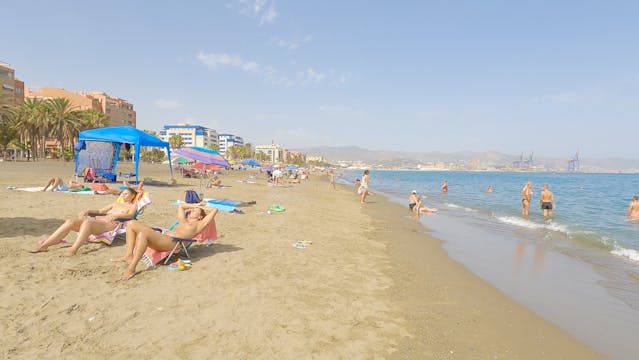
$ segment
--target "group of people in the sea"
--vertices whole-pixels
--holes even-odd
[[[553,211],[555,208],[555,201],[553,192],[549,188],[549,184],[543,184],[539,199],[539,205],[544,218],[548,218],[553,216]],[[409,213],[434,213],[438,209],[426,207],[423,203],[423,196],[418,196],[416,190],[413,190],[408,199]],[[524,186],[521,192],[522,200],[522,216],[527,218],[530,214],[530,207],[533,195],[532,188],[533,184],[529,181]],[[626,221],[639,221],[639,197],[635,195],[627,208]],[[442,193],[448,193],[448,181],[444,180],[441,186]],[[489,194],[493,192],[492,186],[488,184],[486,191]]]

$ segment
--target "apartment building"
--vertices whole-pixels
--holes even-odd
[[[268,161],[273,163],[280,162],[283,158],[283,150],[276,144],[273,143],[269,145],[259,145],[255,146],[255,153],[259,152],[264,154],[268,157]]]
[[[87,110],[94,109],[100,111],[100,105],[97,99],[90,98],[68,90],[60,88],[36,87],[27,87],[25,90],[25,97],[39,99],[43,100],[55,98],[64,98],[68,99],[73,110]]]
[[[77,92],[80,94],[90,98],[96,99],[100,104],[101,110],[110,120],[110,126],[129,126],[136,127],[136,113],[133,108],[133,105],[125,100],[116,97],[112,97],[103,92]]]
[[[236,145],[240,146],[244,145],[243,138],[236,135],[230,134],[219,134],[218,137],[219,147],[219,151],[222,156],[226,155],[226,151],[231,147]]]
[[[16,78],[15,77],[15,70],[11,68],[9,64],[0,61],[0,93],[6,94],[10,98],[11,98],[14,104],[21,103],[24,99],[24,82]]]
[[[122,99],[110,96],[103,92],[74,92],[60,88],[38,87],[27,87],[25,90],[25,96],[30,98],[47,99],[62,97],[69,100],[72,108],[75,110],[87,110],[91,109],[99,111],[105,114],[109,120],[108,126],[121,126],[126,125],[136,127],[136,113],[133,108],[133,105]]]
[[[159,132],[159,137],[164,141],[168,142],[171,137],[176,135],[182,137],[184,146],[194,146],[208,148],[212,146],[219,146],[218,137],[216,130],[197,125],[183,123],[179,123],[176,125],[164,125],[163,129]]]

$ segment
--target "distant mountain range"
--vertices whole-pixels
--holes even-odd
[[[437,152],[376,151],[354,146],[333,147],[325,146],[311,148],[295,149],[309,155],[322,156],[330,163],[341,161],[361,162],[372,165],[389,165],[411,167],[419,164],[448,163],[475,163],[479,168],[506,167],[511,167],[514,161],[519,159],[519,155],[511,155],[493,151],[480,152],[462,151],[450,153]],[[581,171],[606,172],[639,172],[639,159],[609,158],[582,158],[580,162]],[[568,158],[534,157],[534,163],[537,168],[552,170],[563,170],[567,169]]]

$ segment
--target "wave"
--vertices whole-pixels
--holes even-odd
[[[521,227],[532,229],[545,229],[560,232],[570,236],[570,232],[567,226],[551,221],[547,221],[543,223],[537,223],[530,220],[524,219],[519,217],[509,216],[497,216],[497,220],[504,223]]]
[[[477,212],[477,210],[471,208],[458,205],[451,203],[444,203],[445,206],[452,208],[458,209],[462,209],[467,212]]]
[[[631,260],[639,262],[639,251],[633,249],[629,249],[617,246],[616,245],[615,249],[610,252],[611,253],[615,255],[627,258]]]

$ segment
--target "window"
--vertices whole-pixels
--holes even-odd
[[[13,91],[14,89],[14,87],[10,85],[4,84],[2,85],[3,89],[8,90],[9,90]]]

